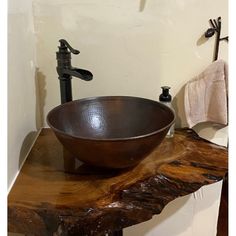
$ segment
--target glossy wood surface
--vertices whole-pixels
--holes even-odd
[[[173,138],[164,140],[161,145],[137,166],[131,169],[117,170],[107,170],[91,167],[81,163],[65,151],[50,129],[43,129],[27,159],[8,197],[8,223],[10,232],[33,234],[37,236],[51,235],[70,236],[103,235],[110,232],[151,219],[154,214],[159,214],[166,204],[176,198],[193,192],[205,185],[213,183],[222,179],[227,171],[227,149],[210,143],[201,139],[191,130],[178,130]]]

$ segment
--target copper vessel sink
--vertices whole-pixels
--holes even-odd
[[[107,96],[103,97],[87,98],[65,103],[56,107],[50,111],[47,117],[47,121],[57,137],[66,149],[82,162],[92,165],[109,168],[124,168],[136,165],[148,155],[156,147],[161,143],[174,121],[175,116],[172,110],[159,102],[143,98],[123,96]]]

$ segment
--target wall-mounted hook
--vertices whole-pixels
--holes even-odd
[[[209,21],[211,26],[212,27],[208,29],[205,33],[205,37],[208,38],[212,37],[216,32],[216,40],[214,56],[214,61],[218,59],[218,57],[219,45],[220,41],[224,40],[228,42],[228,36],[222,38],[220,37],[221,31],[221,17],[218,17],[217,20],[213,19],[214,20],[210,19]]]

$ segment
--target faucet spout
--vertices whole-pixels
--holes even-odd
[[[91,81],[93,78],[93,74],[89,71],[84,69],[74,68],[73,67],[70,69],[65,69],[63,70],[63,74],[71,76],[82,79],[83,80],[87,81]]]

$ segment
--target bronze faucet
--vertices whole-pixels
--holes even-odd
[[[60,44],[58,52],[56,52],[57,64],[57,72],[59,77],[57,78],[60,80],[60,84],[61,102],[62,104],[66,102],[72,101],[72,91],[71,82],[72,76],[87,81],[89,81],[93,79],[93,75],[90,71],[73,67],[72,68],[71,61],[71,53],[76,54],[77,54],[81,53],[77,50],[72,48],[69,44],[65,39],[61,39],[59,40]]]

